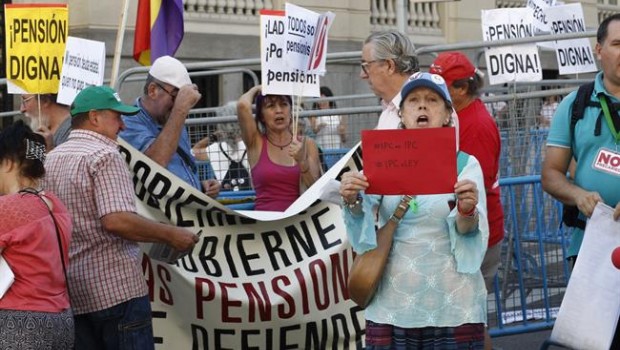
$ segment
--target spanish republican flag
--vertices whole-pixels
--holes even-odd
[[[136,61],[143,65],[151,65],[153,61],[162,56],[168,55],[173,56],[178,48],[183,38],[184,32],[184,28],[183,15],[184,9],[182,0],[139,0],[138,5],[134,43],[134,51],[133,56]]]

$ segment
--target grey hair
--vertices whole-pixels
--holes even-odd
[[[419,71],[419,64],[414,45],[411,42],[408,37],[397,31],[382,31],[380,32],[375,32],[368,36],[363,44],[373,44],[373,59],[378,60],[382,60],[393,59],[397,72],[409,75]]]

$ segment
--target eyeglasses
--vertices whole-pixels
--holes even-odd
[[[22,100],[21,103],[24,107],[28,101],[36,97],[36,95],[32,95],[32,96],[25,98],[22,96]]]
[[[360,63],[361,68],[363,72],[367,75],[369,74],[368,71],[368,66],[373,63],[383,61],[385,61],[385,59],[376,59],[378,60],[374,60],[363,62]]]
[[[160,89],[164,91],[170,96],[174,102],[176,98],[178,93],[178,89],[175,88],[172,92],[168,91],[164,86],[157,82],[154,82]]]

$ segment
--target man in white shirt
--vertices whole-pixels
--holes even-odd
[[[378,122],[377,129],[397,129],[400,122],[398,114],[398,107],[400,103],[400,92],[403,85],[412,74],[419,71],[419,66],[415,48],[408,37],[397,31],[374,32],[365,40],[362,51],[360,78],[367,81],[374,94],[381,98],[383,109]]]

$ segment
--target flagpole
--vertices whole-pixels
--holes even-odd
[[[122,11],[120,16],[120,20],[119,27],[117,32],[116,43],[111,74],[110,79],[110,86],[114,88],[118,74],[119,69],[122,50],[125,28],[126,28],[127,14],[129,4],[129,0],[123,0]]]

